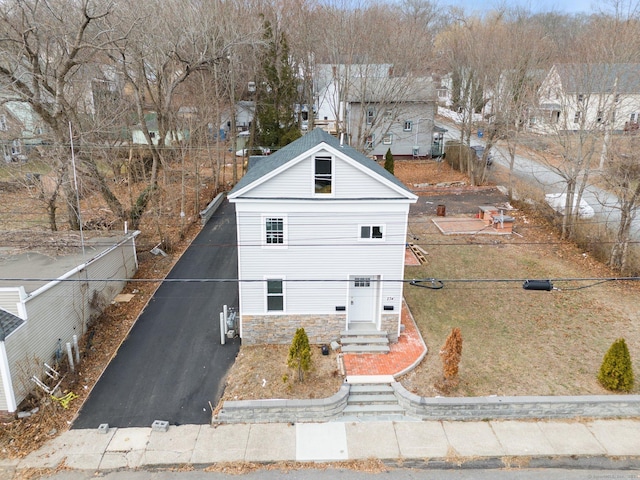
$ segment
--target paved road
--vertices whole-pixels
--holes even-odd
[[[564,179],[549,167],[534,160],[520,155],[516,155],[513,172],[516,177],[526,182],[539,187],[546,193],[562,193],[566,191],[566,183]],[[617,196],[597,187],[589,185],[585,190],[583,197],[594,209],[601,219],[613,228],[617,228],[620,218]],[[495,163],[509,169],[509,155],[507,149],[494,146],[491,151]],[[445,136],[445,140],[459,140],[460,136],[459,128],[448,123],[444,125],[438,125],[448,130]],[[640,218],[636,218],[632,224],[632,233],[636,238],[640,238]],[[484,140],[472,137],[471,145],[485,145]]]
[[[209,422],[211,413],[209,403],[215,406],[222,393],[225,376],[236,357],[240,343],[238,339],[220,346],[219,314],[224,304],[238,308],[238,288],[236,282],[215,283],[205,282],[163,282],[137,321],[129,335],[93,390],[74,423],[73,428],[95,428],[103,422],[115,427],[149,427],[154,420],[165,420],[172,424],[204,424]],[[237,279],[236,229],[234,207],[226,201],[196,238],[167,277],[172,279],[217,278]]]

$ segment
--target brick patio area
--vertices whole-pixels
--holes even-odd
[[[390,345],[391,352],[384,354],[345,354],[343,358],[345,369],[347,375],[397,375],[412,366],[426,354],[426,347],[405,302],[403,302],[401,321],[404,326],[404,330],[401,334],[398,342]]]

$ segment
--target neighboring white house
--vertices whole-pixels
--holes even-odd
[[[317,100],[315,125],[333,134],[344,133],[350,144],[369,155],[382,158],[389,148],[394,156],[407,157],[419,157],[436,156],[442,153],[442,132],[435,128],[436,96],[433,80],[429,77],[418,77],[408,74],[399,75],[392,64],[354,64],[350,65],[319,65],[314,76],[314,89]]]
[[[304,327],[312,343],[327,343],[338,338],[342,331],[361,325],[386,332],[392,341],[397,340],[400,327],[408,211],[418,198],[396,178],[373,161],[319,128],[317,128],[269,156],[258,159],[228,195],[229,201],[235,203],[237,223],[240,333],[244,344],[271,343],[289,344],[297,328]]]
[[[95,243],[87,241],[84,254],[51,257],[32,252],[14,256],[2,254],[2,277],[24,279],[20,281],[0,280],[0,412],[15,412],[19,405],[36,386],[31,377],[44,378],[44,362],[54,366],[55,357],[64,352],[66,343],[72,342],[74,334],[80,339],[85,332],[88,322],[122,290],[128,278],[132,277],[137,269],[135,237],[140,233],[136,231],[114,238],[98,238]]]
[[[620,132],[638,125],[640,114],[640,64],[555,64],[550,70],[539,89],[539,103],[531,121],[537,130],[544,133],[560,130],[590,130],[605,128]]]

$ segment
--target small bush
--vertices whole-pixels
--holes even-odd
[[[628,392],[632,390],[634,381],[631,359],[628,348],[624,339],[620,338],[613,343],[605,355],[598,375],[598,379],[602,386],[608,390]]]
[[[443,377],[441,381],[436,383],[436,387],[446,394],[458,385],[458,374],[462,351],[462,338],[460,328],[456,327],[451,332],[447,338],[439,353],[443,364]]]
[[[290,347],[287,363],[290,368],[297,369],[299,382],[304,382],[304,372],[309,371],[311,367],[311,352],[308,337],[304,328],[298,328],[295,334]]]

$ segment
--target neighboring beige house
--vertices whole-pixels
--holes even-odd
[[[530,116],[530,124],[533,130],[544,134],[559,131],[609,129],[616,132],[621,132],[638,123],[640,114],[640,64],[555,64],[550,70],[539,89],[539,103]]]
[[[100,237],[94,241],[87,241],[82,254],[49,256],[31,252],[17,255],[1,254],[0,261],[4,280],[0,280],[0,411],[15,412],[19,405],[36,386],[31,377],[44,378],[44,362],[54,366],[55,357],[60,355],[62,348],[76,336],[80,338],[86,331],[88,322],[100,312],[101,308],[111,302],[137,270],[135,237],[140,233],[136,231],[116,237]]]

